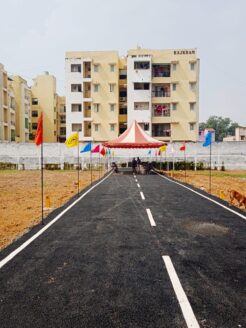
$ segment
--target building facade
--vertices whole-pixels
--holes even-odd
[[[55,77],[51,75],[47,72],[43,74],[38,76],[33,80],[33,84],[31,88],[31,94],[32,98],[31,103],[31,129],[32,139],[34,139],[36,132],[38,124],[38,119],[42,111],[43,113],[43,138],[44,142],[57,142],[58,135],[57,132],[57,102],[56,85],[56,81]]]
[[[135,119],[148,134],[160,140],[167,141],[198,141],[199,99],[199,61],[196,49],[174,50],[154,50],[137,48],[128,52],[127,57],[119,57],[118,52],[66,52],[66,99],[67,117],[66,130],[67,137],[75,131],[79,131],[80,141],[92,140],[97,142],[114,139],[121,134]]]
[[[137,120],[146,132],[148,132],[151,136],[164,141],[196,141],[198,137],[199,103],[199,59],[197,58],[196,49],[180,50],[162,50],[136,49],[128,51],[127,62],[127,88],[128,100],[127,104],[128,112],[128,126],[133,120]]]
[[[66,53],[65,73],[66,75],[66,131],[67,137],[78,130],[80,141],[102,141],[117,138],[119,129],[118,124],[119,106],[118,102],[119,98],[119,57],[117,52],[113,51],[107,51],[103,52],[70,52]]]
[[[11,84],[11,80],[8,75],[2,64],[0,64],[0,142],[6,142],[15,141],[15,102],[13,90]]]
[[[31,91],[27,84],[26,80],[19,76],[11,76],[11,84],[13,91],[15,99],[15,130],[16,128],[15,137],[15,142],[29,142],[29,138],[31,126]]]

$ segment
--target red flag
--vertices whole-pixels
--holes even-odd
[[[90,152],[95,153],[101,152],[100,151],[100,145],[98,145]]]
[[[101,153],[102,156],[105,156],[106,154],[105,148],[103,147],[100,153]]]
[[[185,143],[180,147],[180,151],[185,151],[186,150],[186,146]]]
[[[38,121],[38,126],[36,132],[35,138],[35,142],[37,146],[43,143],[43,113],[41,113],[41,114]]]

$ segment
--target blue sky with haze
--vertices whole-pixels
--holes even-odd
[[[46,70],[57,77],[58,93],[64,95],[64,52],[71,50],[118,50],[120,55],[125,55],[128,49],[134,48],[138,45],[144,48],[164,49],[169,48],[197,48],[199,57],[201,61],[200,78],[200,121],[204,121],[211,115],[227,116],[241,124],[246,126],[246,0],[240,0],[126,0],[122,1],[112,0],[41,0],[11,0],[5,1],[1,0],[0,41],[0,60],[10,74],[18,74],[27,79],[30,85],[32,78]]]

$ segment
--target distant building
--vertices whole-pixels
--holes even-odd
[[[44,74],[40,75],[33,79],[33,84],[31,88],[32,97],[31,112],[31,120],[32,124],[31,128],[33,137],[35,136],[37,128],[39,115],[43,112],[43,134],[44,142],[57,142],[57,108],[56,79],[53,75],[49,75],[46,71]]]
[[[235,136],[228,136],[224,138],[223,137],[223,141],[246,141],[246,127],[237,127],[235,130]]]
[[[20,142],[29,142],[29,137],[31,126],[31,91],[27,84],[26,80],[19,76],[11,76],[11,84],[13,91],[15,99],[15,126],[16,130],[15,134],[15,141]]]
[[[15,103],[13,90],[11,86],[11,80],[8,76],[3,64],[0,64],[0,142],[6,142],[15,141]]]

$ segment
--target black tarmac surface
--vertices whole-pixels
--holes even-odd
[[[182,328],[187,326],[162,257],[167,254],[171,259],[200,327],[209,328],[231,328],[246,327],[246,221],[234,214],[170,181],[156,175],[138,176],[139,189],[132,175],[120,175],[112,175],[88,194],[47,230],[8,263],[0,269],[0,327],[125,327],[130,328],[151,327]],[[41,228],[40,225],[0,253],[1,260]],[[157,226],[152,228],[146,212],[148,207],[151,211]],[[145,201],[140,196],[140,190],[145,195]]]

